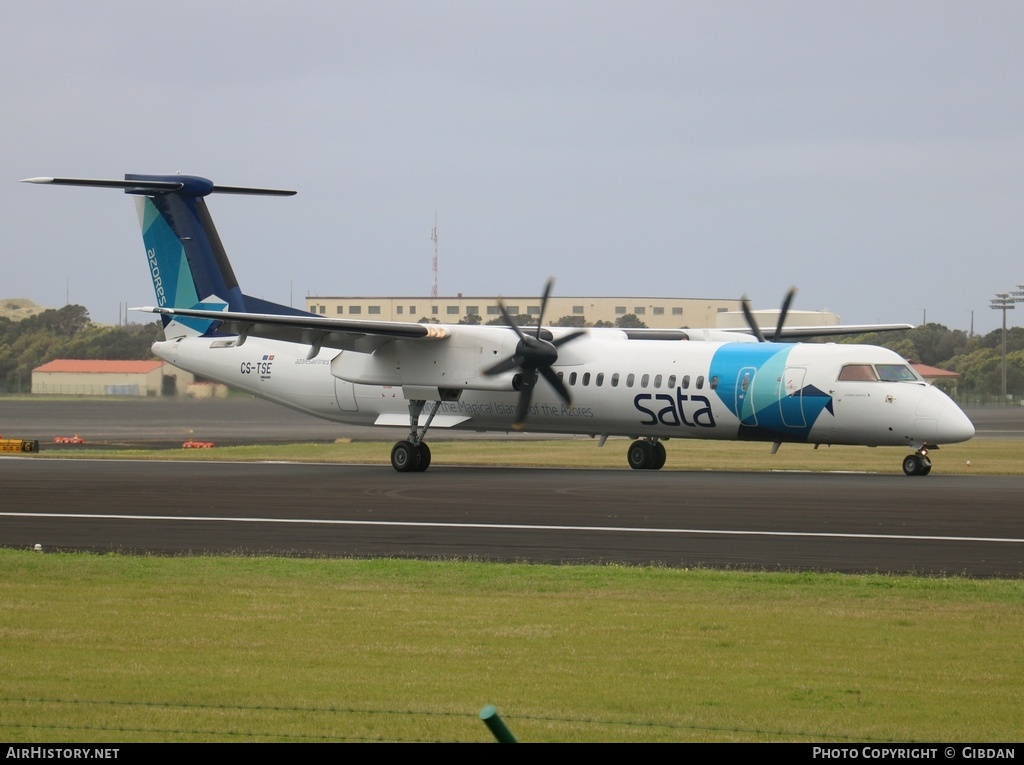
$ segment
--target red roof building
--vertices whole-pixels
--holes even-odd
[[[177,395],[184,392],[186,387],[192,380],[192,376],[163,361],[56,359],[32,370],[32,393],[48,395],[99,395],[144,396]]]
[[[961,376],[959,373],[934,367],[919,363],[912,363],[911,365],[919,375],[929,382],[933,382],[937,380],[946,380],[957,381]]]

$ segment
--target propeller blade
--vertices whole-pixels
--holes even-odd
[[[503,301],[499,298],[497,301],[498,308],[506,324],[515,331],[520,340],[525,340],[525,335],[516,324],[507,311]]]
[[[785,321],[787,315],[792,301],[797,291],[795,287],[791,287],[787,293],[781,308],[775,332],[772,338],[772,342],[777,342],[781,336]]]
[[[521,430],[527,418],[532,399],[532,395],[537,379],[537,372],[522,373],[519,384],[520,390],[520,394],[518,404],[518,414],[516,419],[512,426],[515,431]]]
[[[765,342],[765,338],[760,329],[751,310],[748,298],[744,295],[741,301],[741,307],[747,322],[758,342]]]
[[[511,370],[516,369],[522,366],[524,362],[523,358],[517,354],[515,354],[489,367],[482,371],[483,376],[495,376]]]
[[[559,347],[579,337],[587,334],[587,332],[583,330],[578,330],[561,337],[552,341],[552,343],[555,347]]]
[[[562,379],[549,367],[545,367],[538,370],[567,405],[571,404],[571,396]]]
[[[546,307],[549,295],[552,289],[554,281],[553,277],[549,277],[547,281],[541,298],[540,311],[538,318],[535,337],[539,340],[541,328],[546,311]]]

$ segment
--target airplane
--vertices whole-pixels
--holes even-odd
[[[744,296],[742,307],[750,329],[595,329],[543,327],[543,315],[552,284],[545,286],[536,327],[517,327],[501,300],[496,301],[506,326],[432,324],[328,318],[243,294],[204,201],[209,194],[294,195],[295,191],[219,185],[198,176],[125,174],[125,180],[31,177],[29,183],[115,188],[135,197],[157,305],[135,309],[161,315],[165,339],[152,345],[155,355],[185,370],[308,414],[341,423],[407,427],[409,435],[393,444],[390,463],[397,472],[425,472],[432,459],[425,437],[431,428],[589,435],[602,447],[610,436],[628,436],[627,464],[634,469],[659,470],[666,462],[665,440],[685,438],[767,442],[773,455],[783,443],[901,446],[910,450],[901,463],[907,476],[928,476],[932,467],[929,450],[974,437],[973,423],[949,397],[923,380],[899,354],[878,346],[784,342],[812,337],[911,328],[907,324],[815,327],[784,327],[793,289],[785,298],[774,332],[762,332]]]

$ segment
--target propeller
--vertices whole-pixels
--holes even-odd
[[[571,403],[571,396],[563,382],[551,368],[558,358],[557,348],[587,333],[581,329],[553,340],[541,338],[541,329],[548,299],[554,280],[548,279],[543,293],[536,328],[533,334],[526,332],[516,325],[500,297],[497,302],[501,315],[505,322],[518,336],[519,342],[513,355],[483,370],[482,375],[494,376],[516,369],[520,370],[513,379],[513,386],[520,392],[517,418],[513,425],[514,430],[521,429],[527,417],[534,389],[541,376],[548,382],[562,400],[567,404]]]
[[[777,342],[781,336],[787,314],[797,291],[795,287],[791,287],[787,293],[780,310],[775,331],[770,337],[771,341]],[[744,295],[741,302],[741,308],[748,324],[753,334],[759,342],[766,342],[766,338],[762,332],[751,310],[748,298]]]

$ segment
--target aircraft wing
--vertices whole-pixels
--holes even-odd
[[[395,339],[418,340],[443,340],[449,336],[448,330],[437,325],[406,322],[383,322],[328,318],[311,315],[283,315],[198,309],[149,307],[139,307],[130,310],[154,313],[170,317],[198,318],[219,322],[222,330],[239,336],[239,346],[250,336],[266,338],[311,346],[310,357],[315,356],[321,347],[362,352],[371,352],[385,343]]]
[[[854,335],[875,332],[887,332],[913,329],[913,325],[907,324],[870,324],[868,325],[844,325],[796,326],[784,327],[778,337],[772,338],[776,341],[793,340],[821,337]],[[741,332],[749,332],[749,330],[740,329]]]
[[[698,328],[676,329],[632,328],[621,330],[629,340],[656,340],[677,341],[681,340],[702,341],[743,341],[756,342],[756,338],[749,328],[743,327],[733,328]],[[766,331],[769,340],[778,341],[793,341],[820,337],[856,335],[872,332],[885,332],[913,329],[911,324],[871,324],[869,325],[829,325],[784,327],[777,337],[772,337],[775,331]]]

